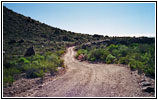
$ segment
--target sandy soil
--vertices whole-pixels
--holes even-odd
[[[128,67],[112,64],[91,64],[87,62],[81,62],[77,60],[74,58],[75,54],[74,50],[72,49],[75,47],[71,47],[67,49],[67,52],[63,58],[65,60],[65,64],[68,68],[66,73],[63,75],[58,77],[51,81],[45,83],[39,88],[41,89],[33,90],[33,94],[32,94],[28,96],[39,97],[131,97],[150,96],[143,93],[137,79],[135,75],[134,76]]]

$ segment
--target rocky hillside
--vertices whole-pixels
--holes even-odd
[[[89,35],[85,35],[68,31],[53,27],[50,26],[35,20],[30,18],[31,17],[26,17],[11,10],[5,7],[3,7],[3,34],[4,50],[6,54],[17,55],[24,55],[25,52],[27,47],[34,46],[36,50],[36,52],[38,52],[51,51],[55,49],[59,49],[63,47],[60,47],[65,45],[63,44],[78,44],[82,42],[86,42],[91,40],[93,37]]]
[[[43,76],[43,74],[46,70],[45,71],[46,67],[52,72],[52,70],[55,71],[58,66],[63,66],[63,62],[64,61],[60,60],[60,56],[65,52],[66,47],[73,45],[77,45],[86,42],[105,38],[103,36],[95,35],[90,35],[86,34],[76,33],[69,31],[59,29],[45,24],[38,21],[17,13],[5,7],[3,7],[3,57],[4,79],[4,83],[11,83],[16,80],[18,79],[18,75],[22,73],[28,73],[29,77]],[[54,66],[54,70],[47,67]],[[46,66],[45,64],[50,64]]]

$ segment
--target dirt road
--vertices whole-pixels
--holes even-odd
[[[65,60],[65,64],[69,67],[68,68],[67,72],[63,75],[59,77],[58,77],[52,81],[45,84],[44,84],[40,90],[33,92],[35,93],[31,96],[40,97],[123,97],[134,97],[143,96],[143,94],[140,88],[140,87],[132,75],[129,69],[125,67],[117,65],[111,64],[89,64],[91,63],[77,61],[74,57],[75,56],[75,52],[73,50],[74,47],[69,47],[71,48],[68,48],[67,52],[63,58]]]

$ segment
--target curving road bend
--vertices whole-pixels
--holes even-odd
[[[138,83],[134,79],[129,69],[125,67],[113,64],[91,64],[87,62],[81,62],[75,59],[74,57],[76,53],[73,51],[74,47],[67,48],[67,52],[63,58],[65,60],[65,64],[68,68],[67,72],[63,75],[58,77],[52,81],[42,86],[42,88],[34,93],[32,96],[37,97],[136,97],[143,96],[143,94]]]

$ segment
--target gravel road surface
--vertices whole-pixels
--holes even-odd
[[[81,62],[75,59],[74,57],[76,53],[73,49],[75,48],[70,46],[67,50],[67,52],[63,58],[65,60],[65,64],[68,68],[66,73],[63,75],[47,83],[43,84],[42,88],[37,91],[34,91],[34,94],[31,96],[40,97],[138,97],[143,96],[142,90],[141,89],[137,81],[133,76],[129,68],[123,66],[112,64],[93,64],[86,62]]]

